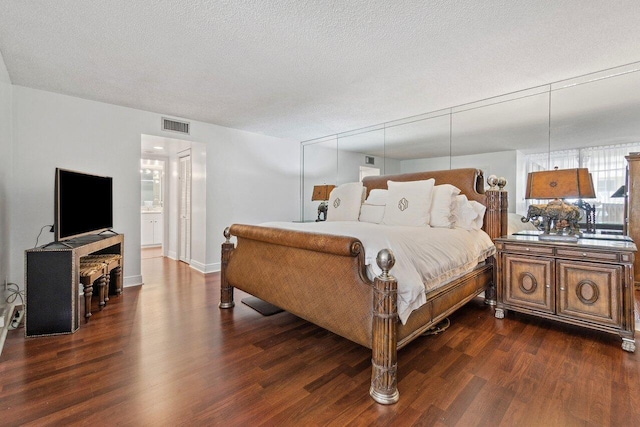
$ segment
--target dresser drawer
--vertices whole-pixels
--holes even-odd
[[[535,255],[550,256],[554,256],[554,249],[551,247],[532,245],[520,244],[504,243],[504,252],[511,252],[527,254]]]
[[[610,252],[593,252],[585,250],[575,249],[569,249],[559,248],[555,251],[558,258],[565,257],[576,259],[592,260],[607,261],[615,262],[619,261],[619,254]]]

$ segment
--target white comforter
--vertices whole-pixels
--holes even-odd
[[[260,224],[263,226],[336,235],[357,237],[364,245],[367,270],[370,279],[382,273],[376,262],[377,253],[384,248],[389,249],[395,254],[396,262],[390,273],[398,280],[398,309],[400,321],[404,324],[412,311],[418,308],[426,302],[425,293],[469,272],[479,263],[495,253],[495,247],[489,236],[481,230],[473,230],[421,227],[390,226],[363,222],[352,222],[327,221],[310,223],[272,222]]]

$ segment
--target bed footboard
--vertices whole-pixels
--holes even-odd
[[[372,370],[370,394],[375,401],[382,404],[391,404],[398,401],[399,395],[397,388],[397,343],[398,339],[397,280],[388,273],[396,261],[391,251],[382,249],[377,257],[377,262],[383,273],[372,282],[366,277],[362,247],[358,239],[331,235],[331,242],[323,241],[322,235],[316,235],[317,239],[309,239],[309,234],[292,231],[277,231],[263,227],[234,225],[224,231],[226,240],[222,246],[221,273],[221,296],[219,307],[224,310],[234,307],[233,292],[235,283],[239,288],[348,339],[372,349]],[[302,268],[309,278],[313,278],[313,286],[280,265],[275,261],[303,255],[306,262]],[[319,262],[332,262],[333,274],[329,275],[312,271]],[[324,306],[327,295],[333,296],[331,304]],[[230,240],[232,235],[238,238],[237,248]],[[324,300],[317,297],[314,293],[319,293],[325,296]],[[319,311],[325,315],[319,318],[315,313]],[[263,285],[268,285],[273,289],[266,290]],[[284,292],[273,291],[274,286]],[[258,251],[265,256],[256,257]],[[268,271],[259,275],[258,271]]]

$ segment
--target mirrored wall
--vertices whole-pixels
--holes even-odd
[[[311,200],[313,185],[334,184],[356,181],[369,174],[389,174],[468,167],[482,168],[486,176],[493,174],[506,177],[508,182],[510,212],[526,213],[527,201],[523,198],[527,171],[586,166],[592,174],[598,198],[592,202],[597,206],[598,223],[621,224],[624,199],[610,197],[624,182],[625,154],[640,151],[640,63],[635,63],[476,102],[322,138],[302,142],[302,220],[316,219],[318,202]]]

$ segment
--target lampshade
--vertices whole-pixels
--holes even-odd
[[[311,201],[324,201],[328,200],[331,192],[335,187],[335,185],[329,185],[325,184],[323,185],[315,185],[313,189],[312,197]]]
[[[545,199],[568,198],[585,198],[587,199],[596,197],[591,175],[587,168],[575,168],[573,169],[567,169],[547,171],[532,172],[528,174],[526,191],[525,196],[526,199]]]
[[[613,198],[620,198],[625,196],[626,191],[626,187],[627,186],[623,185],[617,189],[610,197]]]

